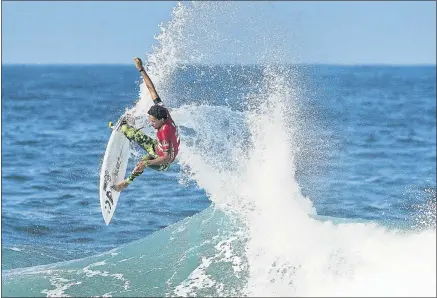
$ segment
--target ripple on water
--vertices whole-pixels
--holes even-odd
[[[36,236],[41,236],[49,234],[50,230],[51,230],[48,226],[42,225],[22,226],[23,225],[16,226],[18,225],[14,225],[13,228],[18,232],[23,232],[29,235]]]

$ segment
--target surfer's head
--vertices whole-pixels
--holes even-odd
[[[149,110],[148,112],[149,116],[149,120],[155,129],[159,129],[164,123],[167,119],[168,118],[168,114],[167,109],[159,105],[153,105]]]

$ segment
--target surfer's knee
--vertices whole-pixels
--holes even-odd
[[[150,155],[143,155],[141,158],[142,161],[147,161],[151,159]]]
[[[124,135],[129,138],[132,138],[134,136],[135,132],[133,128],[125,124],[121,126],[121,130]]]
[[[158,155],[157,155],[155,150],[153,144],[148,144],[144,146],[144,148],[150,157],[151,158],[153,159],[158,158]]]

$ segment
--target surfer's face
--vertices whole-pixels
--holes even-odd
[[[151,115],[150,114],[148,118],[151,125],[151,126],[155,128],[156,129],[158,129],[163,125],[164,121],[160,120],[159,120],[153,116]]]

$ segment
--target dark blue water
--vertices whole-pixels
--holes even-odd
[[[207,193],[194,182],[183,183],[179,163],[174,164],[167,173],[146,172],[123,193],[111,224],[106,226],[101,215],[98,190],[100,166],[110,133],[106,122],[116,121],[128,106],[132,106],[139,94],[138,72],[131,65],[52,66],[2,65],[2,269],[25,267],[88,256],[137,240],[205,209],[211,204]],[[304,195],[310,198],[319,214],[342,218],[371,220],[398,227],[417,228],[416,219],[427,206],[435,206],[436,170],[436,66],[288,66],[297,72],[295,79],[301,89],[298,99],[299,115],[304,128],[298,136],[300,150],[296,156],[296,178]],[[223,107],[244,113],[247,108],[245,96],[259,87],[258,77],[263,68],[255,66],[246,67],[228,66],[205,67],[195,66],[176,70],[163,99],[173,108],[183,109],[185,103],[205,104],[213,108]],[[182,129],[182,140],[192,132]]]
[[[436,132],[435,67],[389,67],[379,66],[327,67],[313,68],[318,75],[307,78],[312,82],[312,91],[318,90],[319,95],[308,94],[321,114],[320,131],[333,133],[336,147],[328,153],[327,171],[319,179],[320,187],[315,183],[309,187],[303,186],[310,193],[318,205],[318,212],[334,216],[375,219],[379,221],[408,221],[415,205],[430,199],[435,201],[436,145]]]

